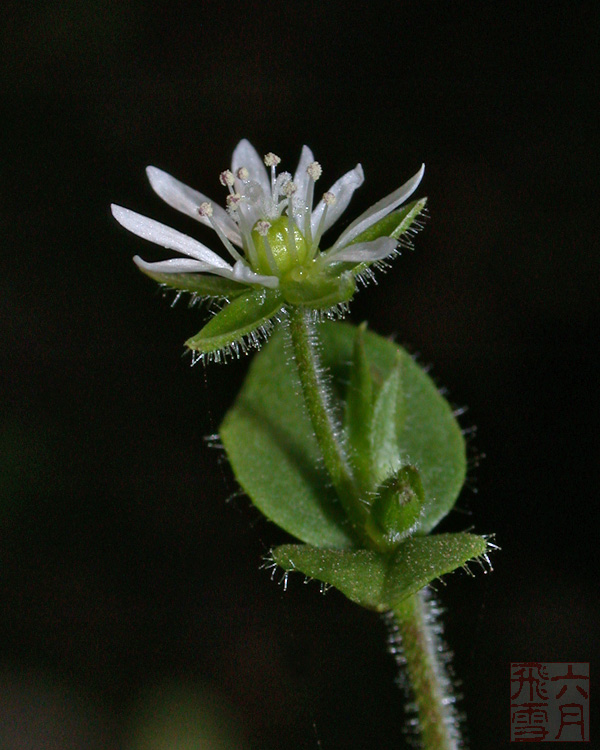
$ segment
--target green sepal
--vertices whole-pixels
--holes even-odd
[[[367,326],[364,322],[356,330],[354,341],[352,357],[352,364],[346,398],[346,406],[344,416],[344,425],[351,459],[358,478],[361,484],[366,484],[371,476],[371,450],[369,430],[367,428],[371,421],[373,410],[373,396],[374,386],[370,363],[367,357],[364,342],[364,335]]]
[[[350,302],[356,291],[356,281],[354,276],[351,272],[338,273],[330,275],[323,271],[313,273],[311,268],[298,266],[283,278],[280,283],[281,293],[288,304],[317,309],[325,309],[343,303]]]
[[[405,538],[415,530],[424,506],[424,492],[419,473],[415,467],[405,466],[385,480],[377,489],[375,499],[371,507],[371,514],[383,534],[384,539],[391,547],[396,546]]]
[[[190,292],[199,296],[231,300],[250,290],[248,286],[223,277],[213,275],[192,273],[158,273],[144,269],[140,269],[145,275],[162,285],[180,291]]]
[[[393,212],[384,217],[361,233],[357,237],[353,239],[350,245],[358,243],[371,241],[381,237],[389,237],[398,239],[410,229],[419,215],[425,207],[428,198],[423,198],[412,202]]]
[[[392,610],[405,598],[417,592],[437,578],[450,572],[483,555],[487,547],[487,541],[482,537],[463,532],[462,533],[412,537],[403,542],[393,554],[385,555],[365,549],[355,550],[324,549],[311,546],[286,544],[275,548],[272,552],[273,560],[287,572],[296,571],[336,588],[348,598],[366,608],[382,612]]]
[[[203,327],[199,333],[185,342],[187,347],[204,355],[209,355],[243,343],[246,336],[262,326],[266,326],[282,307],[283,301],[278,290],[266,289],[258,289],[252,291],[248,291],[238,297],[228,304],[220,311]]]
[[[369,437],[372,466],[372,481],[377,485],[397,470],[401,459],[399,445],[399,438],[403,430],[405,417],[405,407],[402,380],[402,360],[398,354],[393,368],[381,386],[374,400],[371,420],[369,426]]]

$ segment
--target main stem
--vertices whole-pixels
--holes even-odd
[[[390,642],[399,662],[405,665],[417,708],[419,725],[424,750],[456,750],[460,745],[457,720],[454,713],[449,682],[440,659],[439,640],[433,624],[430,604],[424,591],[401,601],[390,615],[392,626]],[[368,510],[361,501],[359,488],[352,471],[341,438],[341,430],[331,406],[328,386],[323,377],[323,369],[319,360],[317,337],[310,311],[300,307],[294,307],[289,310],[289,331],[305,403],[326,468],[354,530],[365,545],[372,548],[374,544],[373,536],[366,531],[369,526]]]
[[[444,651],[435,621],[435,614],[432,610],[432,604],[425,589],[401,601],[390,615],[392,621],[390,643],[399,663],[405,668],[416,707],[418,726],[424,750],[457,750],[462,744],[450,681],[440,657]]]

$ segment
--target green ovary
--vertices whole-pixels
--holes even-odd
[[[293,234],[290,230],[290,223],[287,215],[272,221],[266,237],[261,236],[256,230],[252,230],[252,237],[258,258],[258,265],[257,272],[266,275],[274,275],[281,276],[297,266],[306,264],[309,254],[309,248],[304,237],[297,227],[293,225]],[[272,260],[269,256],[268,246],[271,248]],[[273,260],[277,268],[273,268]]]

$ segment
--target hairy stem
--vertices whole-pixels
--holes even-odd
[[[323,376],[323,369],[319,359],[317,335],[311,317],[311,312],[301,307],[293,307],[290,311],[289,331],[305,403],[326,468],[346,513],[355,530],[362,539],[370,544],[371,540],[365,537],[364,525],[367,517],[367,509],[360,500],[360,492],[352,472],[341,438],[341,429],[331,405],[329,390]]]
[[[455,750],[464,746],[461,739],[450,680],[446,672],[443,645],[439,636],[440,628],[436,623],[436,611],[426,589],[401,601],[388,616],[391,628],[390,645],[398,663],[404,667],[416,709],[418,729],[424,750]]]

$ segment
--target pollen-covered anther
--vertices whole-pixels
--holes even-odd
[[[238,193],[233,193],[228,195],[226,201],[227,207],[231,209],[235,209],[242,199],[242,195]]]
[[[249,178],[249,172],[247,168],[242,166],[238,169],[236,174],[239,179],[243,181],[247,181]]]
[[[263,237],[267,235],[269,230],[271,226],[271,223],[265,220],[261,220],[256,223],[254,228],[259,235],[263,236]]]
[[[219,178],[220,183],[224,186],[229,187],[234,186],[234,176],[230,169],[226,169],[220,173]]]
[[[290,179],[282,187],[282,192],[288,197],[292,196],[297,190],[297,186],[294,181]]]
[[[306,170],[309,176],[315,181],[319,179],[322,173],[322,168],[320,163],[315,161],[308,165]]]
[[[264,157],[264,164],[268,167],[274,167],[278,165],[281,161],[280,157],[273,153],[269,151]]]
[[[325,204],[325,205],[329,206],[333,205],[336,201],[336,197],[334,193],[328,191],[323,194],[322,199]]]
[[[213,216],[213,205],[209,202],[203,202],[198,208],[198,212],[201,216],[209,218]]]

